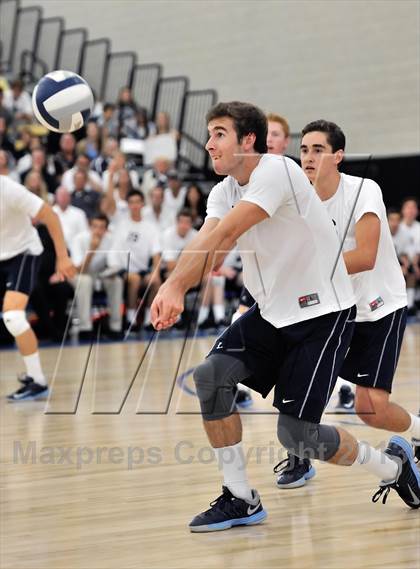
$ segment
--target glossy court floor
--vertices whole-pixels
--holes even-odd
[[[254,405],[242,414],[250,480],[259,491],[269,516],[262,525],[209,534],[191,534],[186,527],[191,518],[220,494],[221,477],[203,432],[189,369],[199,363],[215,339],[210,337],[186,341],[158,339],[152,343],[132,342],[42,349],[42,362],[52,382],[50,400],[9,404],[3,397],[16,388],[16,374],[23,370],[16,351],[1,351],[1,443],[2,455],[1,564],[2,569],[197,568],[283,567],[288,569],[419,568],[420,511],[409,510],[393,491],[386,505],[370,502],[377,487],[377,480],[359,469],[317,464],[317,476],[302,489],[277,490],[272,468],[284,455],[276,441],[276,414],[269,399],[254,398]],[[414,413],[420,405],[419,387],[420,324],[408,326],[395,382],[393,398]],[[326,421],[345,425],[356,437],[385,447],[390,434],[367,427],[355,416],[327,414]]]

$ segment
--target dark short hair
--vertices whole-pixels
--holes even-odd
[[[135,196],[139,196],[142,200],[143,202],[145,201],[145,197],[143,192],[139,190],[134,190],[136,189],[129,191],[126,197],[127,203],[131,197]]]
[[[344,150],[346,141],[345,136],[343,132],[339,126],[332,122],[321,119],[308,123],[302,130],[302,137],[310,132],[322,132],[326,134],[327,142],[332,148],[333,152],[340,150]]]
[[[116,105],[108,102],[104,104],[103,111],[106,112],[108,110],[114,110],[116,107]]]
[[[256,138],[254,148],[256,152],[263,153],[267,153],[267,120],[265,115],[262,110],[252,104],[235,101],[224,103],[222,102],[217,104],[209,110],[206,116],[207,123],[217,118],[228,117],[232,119],[239,143],[248,134],[255,134]]]
[[[101,213],[96,213],[98,214],[95,214],[91,217],[90,222],[94,221],[92,220],[97,220],[104,221],[106,225],[107,228],[109,224],[109,219],[105,214]]]
[[[404,198],[401,204],[401,208],[402,207],[409,201],[414,201],[416,204],[418,208],[419,206],[419,201],[417,197],[415,196],[408,196]]]
[[[187,208],[183,208],[177,213],[176,218],[178,221],[180,217],[188,217],[192,220],[193,218],[191,210]]]
[[[397,215],[401,216],[401,211],[394,207],[391,207],[387,209],[387,216],[394,214],[399,214]]]

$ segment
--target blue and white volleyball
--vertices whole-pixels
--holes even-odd
[[[62,133],[69,133],[80,129],[87,121],[93,108],[94,102],[92,90],[86,81],[74,72],[58,70],[45,75],[34,88],[32,99],[34,113],[39,122],[51,131]]]

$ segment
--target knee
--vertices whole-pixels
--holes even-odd
[[[193,374],[193,378],[196,386],[197,396],[200,401],[206,401],[210,399],[214,396],[216,386],[215,375],[215,370],[210,357],[209,359],[204,360],[200,365],[196,367]]]
[[[383,390],[372,388],[365,388],[356,390],[355,407],[356,413],[363,422],[368,425],[375,428],[382,428],[384,424],[387,412],[387,408],[389,403],[389,394]]]
[[[26,318],[26,314],[24,310],[8,310],[3,313],[3,317],[4,323],[6,328],[13,337],[17,337],[25,332],[30,329],[30,325]]]
[[[340,441],[339,433],[335,427],[313,423],[299,419],[290,415],[280,414],[278,421],[278,437],[281,444],[291,453],[302,458],[314,458],[325,461],[329,460],[337,451],[339,447]]]

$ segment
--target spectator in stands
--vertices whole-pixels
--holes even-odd
[[[125,272],[127,277],[127,319],[131,326],[136,317],[136,310],[139,293],[142,287],[147,287],[147,295],[144,325],[150,328],[150,305],[161,283],[159,270],[161,246],[158,232],[149,222],[142,220],[142,210],[144,206],[144,195],[139,190],[134,190],[128,194],[127,199],[129,210],[129,219],[116,227],[111,251],[108,257],[108,264],[110,268],[118,268]]]
[[[417,219],[419,211],[417,198],[413,197],[406,197],[403,202],[401,211],[402,217],[401,228],[407,232],[409,240],[408,250],[407,252],[411,266],[409,272],[413,276],[407,280],[408,314],[415,315],[416,288],[419,284],[420,278],[420,223]]]
[[[136,112],[136,122],[134,128],[127,127],[127,136],[134,139],[143,140],[156,133],[156,129],[153,122],[149,121],[148,116],[147,110],[142,108],[138,108]]]
[[[6,127],[10,127],[13,121],[13,115],[11,111],[7,109],[4,105],[4,92],[3,88],[0,88],[0,118],[4,118],[6,126]]]
[[[147,169],[144,174],[142,183],[141,188],[144,194],[148,197],[151,190],[158,185],[167,185],[167,174],[172,164],[171,161],[163,157],[160,157],[155,160],[153,164],[153,168]]]
[[[114,227],[120,223],[129,219],[129,212],[127,200],[128,194],[134,189],[128,172],[125,168],[119,169],[119,161],[115,158],[109,165],[108,173],[107,190],[103,197],[101,204],[101,211],[110,218]],[[118,181],[114,183],[115,178]]]
[[[56,255],[53,242],[45,225],[40,224],[36,228],[40,237],[44,250],[41,255],[40,260],[40,266],[36,285],[31,294],[30,298],[30,302],[39,319],[34,328],[37,336],[42,337],[46,337],[54,341],[59,342],[63,340],[67,324],[67,308],[69,300],[73,297],[73,287],[66,281],[61,281],[56,272]]]
[[[11,153],[12,155],[16,156],[15,151],[15,147],[8,133],[8,127],[5,116],[0,116],[0,148]]]
[[[112,239],[108,231],[108,218],[102,214],[97,214],[91,218],[89,230],[76,235],[71,244],[71,257],[79,275],[72,280],[76,291],[76,299],[77,311],[80,322],[79,327],[79,339],[90,339],[92,331],[92,320],[91,315],[92,299],[96,281],[100,281],[106,293],[109,312],[109,330],[106,334],[113,338],[121,337],[122,321],[120,309],[123,298],[123,280],[117,273],[111,274],[107,269],[107,257],[112,245]]]
[[[57,213],[60,220],[63,231],[66,244],[68,248],[76,235],[81,232],[88,230],[88,221],[85,212],[77,207],[71,206],[71,196],[67,189],[63,185],[56,190],[55,197],[55,204],[52,209]]]
[[[118,117],[116,111],[116,105],[111,103],[105,103],[102,115],[98,119],[97,123],[102,132],[102,146],[104,145],[105,141],[109,138],[117,139],[119,134]]]
[[[101,177],[108,168],[110,163],[115,157],[119,149],[118,142],[115,138],[108,138],[104,140],[102,153],[98,156],[91,166]]]
[[[86,188],[89,192],[91,190],[102,193],[102,180],[98,173],[91,169],[90,164],[90,160],[88,156],[84,154],[80,154],[77,158],[74,166],[63,174],[61,186],[62,185],[67,188],[69,192],[74,192],[74,178],[76,170],[83,170],[87,175],[87,181]]]
[[[150,205],[144,207],[142,214],[143,219],[151,223],[158,230],[161,237],[162,237],[164,231],[169,228],[173,228],[175,224],[175,217],[172,210],[168,209],[164,202],[164,190],[162,186],[156,186],[150,193]]]
[[[267,152],[272,154],[281,155],[285,154],[288,145],[290,141],[290,128],[286,119],[279,115],[270,112],[267,116],[268,125],[267,140]]]
[[[93,121],[88,121],[86,128],[86,137],[79,141],[76,147],[77,154],[85,154],[89,159],[91,161],[95,160],[100,154],[101,150],[102,138],[102,134],[100,129],[97,124]]]
[[[182,181],[179,176],[176,170],[173,169],[167,172],[167,187],[164,194],[164,200],[165,206],[173,213],[174,217],[184,205],[185,198],[187,191],[186,187],[183,186]]]
[[[184,208],[188,208],[191,212],[193,221],[193,227],[197,230],[199,230],[203,224],[206,216],[206,199],[201,189],[198,184],[193,183],[188,186],[184,202]]]
[[[19,174],[31,168],[32,162],[32,151],[36,149],[42,149],[43,145],[41,140],[38,136],[31,134],[31,129],[27,126],[23,126],[20,130],[18,136],[15,140],[15,144],[14,157],[18,160],[17,167]]]
[[[116,163],[116,169],[114,173],[114,184],[117,184],[118,180],[118,172],[123,169],[126,169],[129,173],[132,185],[134,189],[138,189],[139,183],[138,175],[137,170],[135,164],[127,160],[126,155],[118,150],[114,155],[113,159]],[[105,190],[108,186],[109,175],[110,175],[107,169],[103,174],[102,179],[102,183]]]
[[[407,231],[410,237],[410,248],[409,255],[412,262],[416,265],[415,269],[419,270],[418,264],[418,255],[420,251],[420,223],[417,219],[419,213],[417,197],[408,197],[403,200],[401,211],[402,217],[401,226]],[[420,274],[417,274],[417,278],[420,278]],[[415,263],[416,259],[417,263]]]
[[[137,121],[136,118],[137,106],[133,98],[132,92],[130,87],[126,86],[121,89],[120,91],[116,109],[118,124],[118,139],[128,136],[128,131],[135,129]]]
[[[55,178],[48,170],[47,159],[45,150],[42,148],[36,148],[31,151],[31,164],[29,168],[21,173],[21,180],[23,184],[27,174],[31,171],[38,171],[43,181],[46,185],[47,189],[49,193],[54,194],[57,186]]]
[[[0,175],[7,176],[16,182],[20,182],[20,177],[17,172],[13,166],[13,159],[10,153],[5,150],[1,149],[0,152]]]
[[[84,211],[88,219],[92,218],[99,212],[99,208],[102,195],[99,192],[88,189],[88,173],[84,170],[77,170],[74,175],[74,190],[71,195],[71,204],[74,206],[79,208]]]
[[[48,203],[50,202],[48,190],[46,185],[38,170],[30,170],[26,175],[23,184],[27,189]]]
[[[172,133],[175,137],[177,134],[176,130],[171,129],[171,125],[169,113],[161,111],[157,113],[156,118],[156,134],[159,135],[164,134],[168,134]]]
[[[13,120],[15,124],[27,122],[31,122],[33,117],[31,98],[30,94],[24,90],[24,85],[21,79],[15,79],[11,84],[11,89],[4,94],[4,107],[13,114]]]
[[[193,221],[191,211],[187,209],[181,209],[176,218],[176,224],[166,229],[163,234],[162,243],[162,260],[165,264],[166,277],[172,272],[175,267],[178,258],[185,246],[193,239],[197,232],[193,227]]]
[[[55,154],[54,159],[54,163],[56,175],[56,179],[57,183],[60,183],[63,175],[66,171],[72,168],[75,164],[77,156],[76,151],[76,140],[74,135],[70,133],[64,133],[60,138],[59,147],[60,145],[60,151]]]

